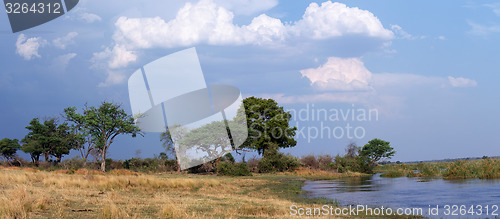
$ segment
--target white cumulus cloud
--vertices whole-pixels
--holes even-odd
[[[371,12],[355,8],[350,8],[340,3],[325,2],[320,6],[314,2],[310,4],[301,20],[286,26],[281,20],[262,14],[254,18],[250,24],[240,26],[233,23],[234,14],[223,7],[217,5],[211,0],[202,0],[195,4],[188,3],[180,9],[174,19],[166,21],[159,17],[149,18],[137,18],[119,17],[115,24],[116,29],[113,38],[116,44],[124,45],[129,50],[157,47],[169,48],[193,45],[203,43],[211,45],[266,45],[270,43],[279,43],[300,38],[313,39],[322,39],[338,37],[353,34],[363,35],[369,37],[390,40],[393,36],[392,32],[384,28],[380,22]]]
[[[331,39],[339,37],[355,35],[361,36],[365,39],[374,39],[383,46],[382,42],[390,41],[394,36],[391,30],[385,29],[379,20],[369,11],[348,7],[344,4],[328,1],[321,4],[311,3],[306,9],[302,19],[291,23],[285,23],[278,19],[264,14],[254,17],[248,25],[239,25],[234,23],[234,13],[217,3],[224,5],[227,1],[207,0],[201,0],[196,3],[186,3],[177,13],[174,19],[168,20],[158,17],[133,18],[122,16],[116,20],[112,46],[106,48],[101,52],[95,53],[93,59],[96,66],[106,63],[108,69],[117,69],[126,66],[130,63],[137,60],[137,52],[142,49],[159,48],[169,48],[193,46],[200,44],[224,46],[254,45],[274,48],[293,45],[298,42]],[[265,3],[259,0],[241,0],[230,4],[239,6],[252,2],[258,2],[264,8],[275,7],[270,3]],[[354,88],[365,87],[364,81],[354,80],[349,86]],[[333,79],[321,87],[332,87],[336,83]],[[233,6],[226,6],[234,10]]]
[[[181,46],[189,46],[200,43],[205,43],[211,45],[230,45],[259,44],[283,39],[285,32],[285,28],[279,19],[272,18],[266,15],[261,15],[253,19],[251,24],[247,26],[238,26],[233,23],[234,14],[223,7],[217,6],[212,0],[202,0],[195,4],[188,3],[182,8],[178,12],[175,19],[166,21],[158,17],[150,18],[135,18],[119,17],[115,24],[116,28],[114,38],[115,42],[124,45],[128,48],[133,49],[141,48],[162,47],[170,48]]]
[[[456,87],[473,87],[477,86],[477,82],[474,80],[466,78],[460,77],[457,78],[450,76],[449,75],[448,79],[451,86]]]
[[[119,68],[127,66],[130,62],[136,61],[137,57],[134,53],[125,49],[124,46],[119,45],[115,45],[112,49],[107,48],[103,51],[98,53],[94,53],[91,61],[94,62],[94,67],[98,67],[97,64],[98,64],[100,60],[108,60],[107,65],[101,67],[105,68],[107,67],[113,69]]]
[[[118,69],[126,66],[128,63],[136,61],[137,55],[130,51],[126,50],[123,46],[119,45],[115,45],[112,49],[106,48],[103,52],[94,53],[91,62],[93,62],[92,68],[104,70],[106,74],[106,81],[98,85],[101,87],[103,87],[123,83],[126,79],[122,72]],[[102,61],[107,59],[107,61],[103,66]]]
[[[235,14],[248,15],[254,14],[259,12],[266,11],[274,7],[278,4],[278,0],[214,0],[216,4],[220,5],[225,8],[229,10],[234,12]]]
[[[338,37],[348,35],[359,34],[377,38],[385,39],[389,40],[393,38],[393,33],[389,30],[385,29],[378,18],[374,16],[371,12],[357,8],[358,7],[351,8],[341,3],[328,1],[321,4],[321,6],[316,3],[311,3],[305,12],[302,19],[290,27],[291,31],[298,35],[305,37],[316,39],[324,39],[332,37]]]
[[[78,36],[78,33],[76,32],[70,32],[65,36],[57,38],[52,41],[54,46],[60,49],[66,49],[67,46],[75,43],[73,39],[77,36]]]
[[[39,48],[44,46],[46,43],[46,41],[39,37],[27,38],[24,34],[20,34],[16,42],[16,53],[23,57],[26,60],[30,60],[34,57],[38,57],[39,58],[41,57],[38,52]]]
[[[317,68],[306,69],[300,71],[303,77],[307,77],[311,82],[311,84],[321,90],[340,90],[344,91],[363,90],[367,90],[371,89],[370,82],[372,74],[368,69],[366,69],[363,62],[357,58],[346,58],[330,57],[325,64]]]

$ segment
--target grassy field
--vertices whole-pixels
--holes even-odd
[[[294,205],[306,207],[320,207],[325,204],[333,205],[332,201],[324,199],[310,199],[303,197],[301,189],[304,179],[319,179],[362,176],[356,173],[342,174],[329,172],[302,170],[286,173],[257,175],[246,177],[224,177],[209,175],[177,174],[144,174],[122,170],[115,170],[104,174],[97,171],[91,171],[83,169],[72,171],[63,170],[50,172],[26,168],[9,167],[0,169],[0,218],[201,218],[213,217],[234,218],[246,217],[269,218],[279,218],[290,217],[290,206]]]
[[[500,178],[500,159],[482,159],[478,160],[463,161],[465,160],[451,162],[425,163],[411,164],[393,164],[380,166],[375,169],[376,172],[383,172],[382,176],[389,177],[442,177],[446,179],[465,179],[472,178],[489,179]]]

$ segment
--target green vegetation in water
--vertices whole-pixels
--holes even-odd
[[[495,159],[485,158],[487,159],[465,161],[463,160],[452,162],[426,163],[410,164],[389,164],[376,167],[374,171],[377,172],[382,173],[381,177],[442,177],[446,179],[469,179],[473,178],[486,179],[495,179],[500,178],[500,159]]]

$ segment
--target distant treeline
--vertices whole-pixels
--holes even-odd
[[[480,157],[473,157],[461,158],[457,158],[449,159],[451,158],[446,159],[434,160],[416,161],[400,162],[402,161],[390,162],[391,161],[384,162],[379,163],[383,165],[385,164],[389,164],[393,163],[400,164],[407,164],[426,163],[431,163],[450,162],[458,161],[477,160],[489,158],[496,159],[500,159],[500,156],[485,156],[487,155]]]

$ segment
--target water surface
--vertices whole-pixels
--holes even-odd
[[[353,178],[322,181],[307,181],[302,189],[308,192],[308,196],[318,198],[320,197],[335,200],[342,206],[355,205],[366,205],[372,207],[411,208],[422,208],[427,210],[431,204],[432,208],[439,204],[441,211],[444,205],[464,205],[469,207],[472,205],[482,205],[483,209],[487,205],[500,205],[500,179],[485,180],[477,179],[455,180],[446,180],[439,178],[409,178],[405,177],[395,178],[388,178],[380,177],[380,173],[372,176],[364,178]],[[475,216],[467,218],[487,218],[484,214],[483,217]],[[489,218],[495,218],[495,216],[490,215]],[[500,215],[500,210],[495,213]]]

